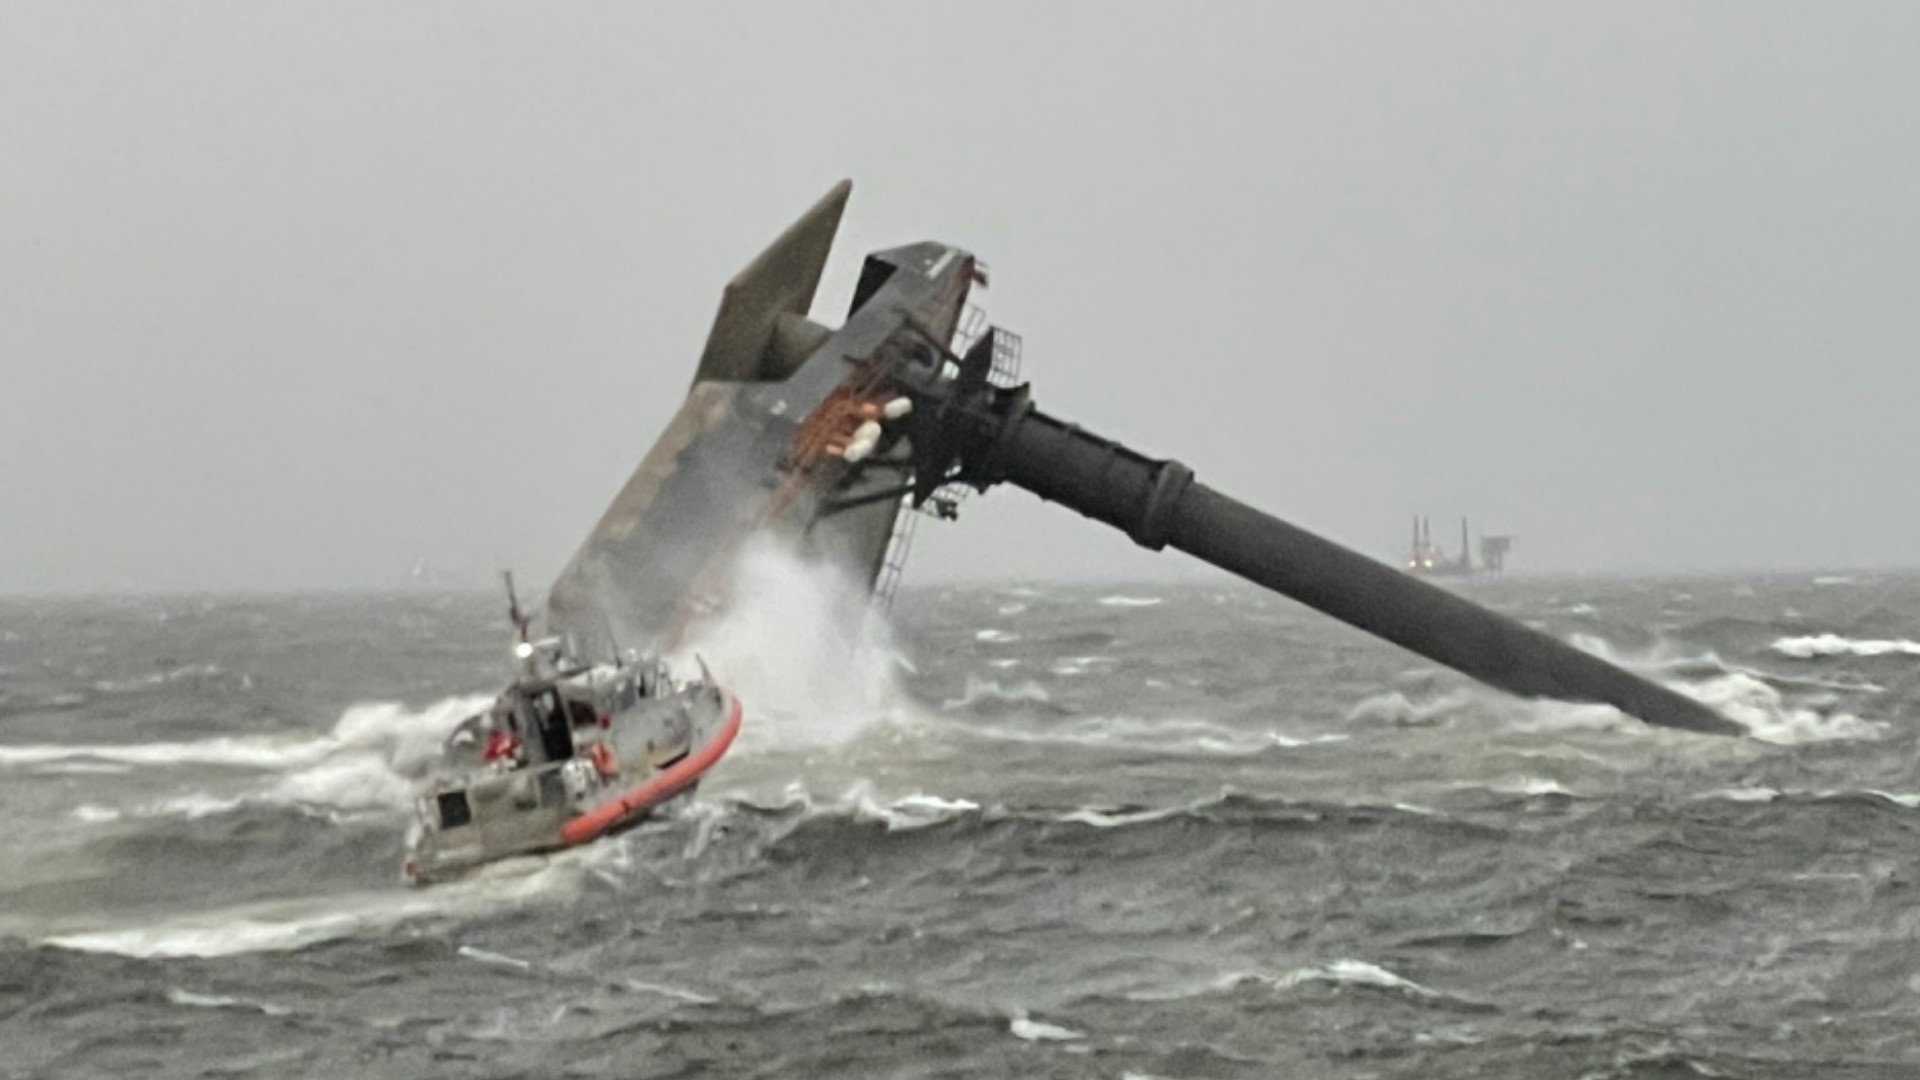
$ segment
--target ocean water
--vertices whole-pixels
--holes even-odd
[[[1920,1075],[1920,772],[1912,712],[1920,695],[1920,577],[1802,575],[1689,579],[1524,579],[1461,582],[1461,592],[1715,703],[1754,733],[1743,741],[1651,730],[1603,707],[1517,702],[1238,582],[1065,587],[1045,584],[909,589],[858,657],[829,658],[803,625],[777,618],[703,655],[747,700],[747,729],[685,814],[603,843],[424,890],[399,881],[411,777],[447,730],[509,676],[499,601],[475,595],[0,600],[0,1077],[1026,1076],[1093,1077],[1887,1077]]]

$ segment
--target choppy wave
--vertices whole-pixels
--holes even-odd
[[[1560,598],[1520,578],[1484,586],[1516,616],[1608,634],[1587,644],[1663,684],[1717,703],[1786,748],[1651,729],[1609,708],[1520,701],[1404,659],[1275,601],[1252,614],[1204,602],[1218,590],[1126,586],[1151,612],[1098,603],[1120,586],[1062,588],[1036,600],[956,587],[910,629],[919,660],[903,707],[843,692],[867,671],[818,662],[777,618],[714,665],[724,682],[758,678],[750,664],[787,665],[746,698],[751,737],[679,815],[572,852],[511,862],[427,891],[400,885],[401,798],[444,727],[424,708],[340,703],[465,684],[492,657],[472,639],[492,600],[440,620],[431,636],[345,605],[321,622],[295,603],[272,608],[266,627],[193,628],[206,653],[184,656],[172,642],[113,654],[219,660],[226,670],[144,693],[117,692],[138,662],[81,673],[10,652],[0,796],[26,827],[0,840],[0,967],[25,974],[0,1001],[34,1027],[29,1073],[124,1072],[124,1033],[159,1024],[184,1061],[299,1053],[291,1071],[333,1075],[402,1045],[432,1067],[614,1075],[637,1059],[690,1074],[745,1061],[764,1074],[965,1072],[1255,1076],[1321,1070],[1601,1075],[1668,1027],[1675,1000],[1708,1010],[1700,1043],[1774,1032],[1832,1004],[1853,1019],[1803,1027],[1768,1044],[1769,1068],[1844,1058],[1863,1039],[1904,1061],[1917,1044],[1882,1006],[1911,991],[1900,963],[1901,847],[1920,809],[1906,650],[1789,657],[1770,643],[1829,631],[1844,642],[1920,642],[1920,587],[1813,591],[1802,574],[1785,582],[1703,583],[1685,614],[1663,616],[1674,586],[1583,582]],[[51,624],[26,648],[76,657],[93,642]],[[312,731],[264,735],[254,723],[310,715]],[[350,664],[363,640],[392,653],[393,665]],[[17,707],[72,692],[77,712]],[[975,641],[986,626],[1025,634],[1018,645]],[[228,693],[242,670],[260,674],[254,695]],[[1689,948],[1648,953],[1645,943],[1679,935]],[[1810,1005],[1792,995],[1810,984],[1834,1001]],[[1272,1043],[1276,1015],[1298,1038]]]
[[[1303,737],[1269,729],[1251,728],[1189,717],[1147,718],[1124,716],[1081,716],[1041,725],[971,724],[961,730],[972,738],[1038,745],[1059,745],[1095,749],[1138,751],[1170,756],[1241,757],[1282,749],[1293,749],[1346,741],[1347,734],[1332,732]]]
[[[44,943],[83,952],[101,952],[141,958],[220,957],[251,953],[289,951],[327,941],[388,930],[413,920],[434,917],[479,918],[496,911],[521,907],[535,899],[558,901],[577,891],[596,851],[590,847],[544,857],[497,864],[470,878],[428,889],[409,889],[258,903],[190,913],[149,922],[55,934]]]
[[[145,818],[178,817],[192,820],[231,812],[244,806],[247,800],[241,797],[224,797],[205,792],[191,792],[145,803],[130,809],[102,805],[97,803],[82,803],[71,810],[71,816],[84,823],[96,824],[119,821],[128,817]]]
[[[1920,808],[1920,792],[1890,792],[1877,789],[1858,789],[1852,790],[1830,789],[1813,790],[1783,789],[1761,786],[1743,786],[1710,790],[1693,797],[1700,800],[1745,803],[1766,803],[1784,800],[1841,801],[1861,799],[1877,800],[1907,809]]]
[[[1793,704],[1779,689],[1758,678],[1736,672],[1700,683],[1679,688],[1714,708],[1717,712],[1745,726],[1754,737],[1769,743],[1791,744],[1845,740],[1866,740],[1883,738],[1889,730],[1886,724],[1867,720],[1845,711],[1824,712],[1810,706]]]
[[[1402,727],[1423,727],[1438,724],[1447,717],[1470,705],[1472,698],[1467,692],[1455,692],[1417,700],[1400,691],[1389,691],[1364,698],[1349,709],[1346,719],[1349,723],[1384,724]]]
[[[1088,655],[1064,658],[1054,662],[1048,670],[1054,675],[1064,677],[1077,676],[1095,672],[1109,671],[1119,662],[1116,657],[1101,655]]]
[[[1496,793],[1521,795],[1533,797],[1542,796],[1559,796],[1572,797],[1574,793],[1557,781],[1552,779],[1530,776],[1505,776],[1497,779],[1483,786]]]
[[[1010,1022],[1010,1030],[1013,1035],[1023,1040],[1045,1042],[1073,1041],[1086,1038],[1083,1033],[1057,1025],[1034,1020],[1023,1012],[1014,1016]]]
[[[177,682],[219,678],[222,674],[222,668],[216,663],[203,663],[172,666],[141,676],[116,680],[97,680],[92,685],[93,691],[104,694],[123,694],[143,691]],[[250,685],[250,679],[243,676],[242,685]]]
[[[1126,995],[1133,1000],[1162,1002],[1226,993],[1252,987],[1275,991],[1288,991],[1315,984],[1355,986],[1395,992],[1419,999],[1440,1000],[1449,996],[1371,962],[1343,957],[1323,965],[1301,967],[1277,975],[1258,971],[1230,971],[1198,983],[1137,991]]]
[[[186,742],[161,742],[130,744],[56,744],[0,745],[0,766],[25,766],[67,762],[94,762],[138,766],[209,765],[261,769],[278,769],[316,762],[333,749],[325,741],[271,736],[233,736]]]
[[[1831,633],[1815,635],[1782,637],[1771,643],[1772,651],[1800,660],[1840,656],[1877,657],[1893,655],[1920,656],[1920,642],[1903,639],[1852,639]]]
[[[169,1003],[186,1007],[216,1009],[230,1009],[248,1012],[255,1012],[274,1017],[290,1016],[293,1011],[287,1007],[264,1002],[254,1002],[228,996],[197,993],[176,987],[168,989],[165,996]]]
[[[266,778],[248,781],[243,788],[216,791],[198,788],[130,804],[108,805],[96,800],[76,804],[68,814],[84,824],[105,824],[131,818],[182,818],[190,820],[234,812],[250,806],[283,807],[322,813],[350,813],[399,809],[409,804],[421,769],[437,757],[442,740],[460,720],[486,705],[488,697],[449,697],[417,711],[392,702],[350,706],[327,735],[305,738],[236,736],[195,741],[111,745],[101,744],[0,746],[0,765],[69,770],[179,769],[200,766],[269,774]]]
[[[968,676],[961,697],[944,699],[941,703],[942,710],[990,711],[1006,711],[1009,706],[1015,709],[1031,706],[1051,706],[1051,693],[1036,680],[1028,680],[1004,685],[996,680]]]
[[[316,737],[279,735],[214,737],[195,741],[112,744],[0,744],[0,767],[38,766],[59,763],[88,763],[146,767],[215,766],[259,770],[287,770],[313,766],[344,754],[372,754],[403,771],[412,771],[437,755],[440,742],[459,720],[486,706],[490,697],[451,697],[416,711],[397,703],[369,703],[349,707],[328,734]]]
[[[852,820],[879,823],[891,831],[903,831],[923,828],[979,811],[981,806],[969,800],[958,798],[948,798],[916,792],[890,801],[883,801],[876,793],[871,783],[864,781],[855,785],[841,800],[840,806],[849,810]]]
[[[1889,732],[1886,725],[1831,706],[1833,701],[1790,698],[1777,683],[1790,684],[1791,680],[1776,679],[1764,672],[1727,665],[1712,653],[1677,656],[1665,642],[1643,655],[1626,654],[1601,638],[1576,634],[1575,645],[1701,701],[1746,728],[1756,739],[1777,744],[1879,739]],[[1681,670],[1695,677],[1673,678]]]
[[[722,804],[708,806],[705,813],[731,818],[739,826],[756,819],[785,821],[772,837],[777,841],[800,829],[830,832],[879,828],[890,833],[915,833],[936,825],[955,825],[962,833],[929,842],[947,846],[966,842],[967,830],[992,828],[1043,829],[1061,825],[1078,826],[1096,832],[1137,829],[1171,823],[1198,823],[1235,826],[1264,823],[1292,825],[1338,818],[1398,818],[1420,821],[1423,826],[1449,826],[1446,815],[1416,806],[1304,802],[1227,792],[1181,804],[1153,807],[1076,806],[1072,807],[982,805],[963,798],[915,792],[889,798],[881,795],[871,780],[860,780],[837,797],[817,799],[798,787],[790,788],[779,802],[761,803],[737,795]]]

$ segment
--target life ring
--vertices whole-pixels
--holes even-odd
[[[619,769],[617,760],[608,745],[604,742],[594,742],[590,754],[590,759],[597,772],[604,777],[612,777],[618,774]]]

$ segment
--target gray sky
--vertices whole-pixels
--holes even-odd
[[[418,557],[476,577],[508,564],[545,583],[575,547],[682,397],[725,280],[837,178],[857,185],[817,315],[837,323],[864,250],[929,237],[974,249],[993,267],[988,310],[1026,338],[1027,371],[1048,410],[1189,464],[1216,486],[1365,552],[1396,557],[1416,510],[1450,538],[1457,513],[1521,536],[1516,566],[1544,570],[1915,565],[1920,512],[1911,481],[1920,387],[1920,5],[1900,4],[892,4],[68,4],[0,5],[0,591],[358,586],[397,584]],[[971,503],[958,526],[921,529],[913,576],[1166,576],[1181,564],[1014,490]]]

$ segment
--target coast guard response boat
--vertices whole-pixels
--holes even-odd
[[[463,721],[452,733],[419,801],[402,874],[417,885],[440,881],[496,860],[584,844],[637,823],[693,790],[701,776],[722,757],[737,735],[742,717],[741,702],[714,683],[703,662],[701,680],[677,682],[664,663],[629,652],[612,661],[584,665],[570,656],[561,637],[527,640],[527,623],[514,600],[511,610],[521,638],[514,650],[520,673],[487,710]]]

